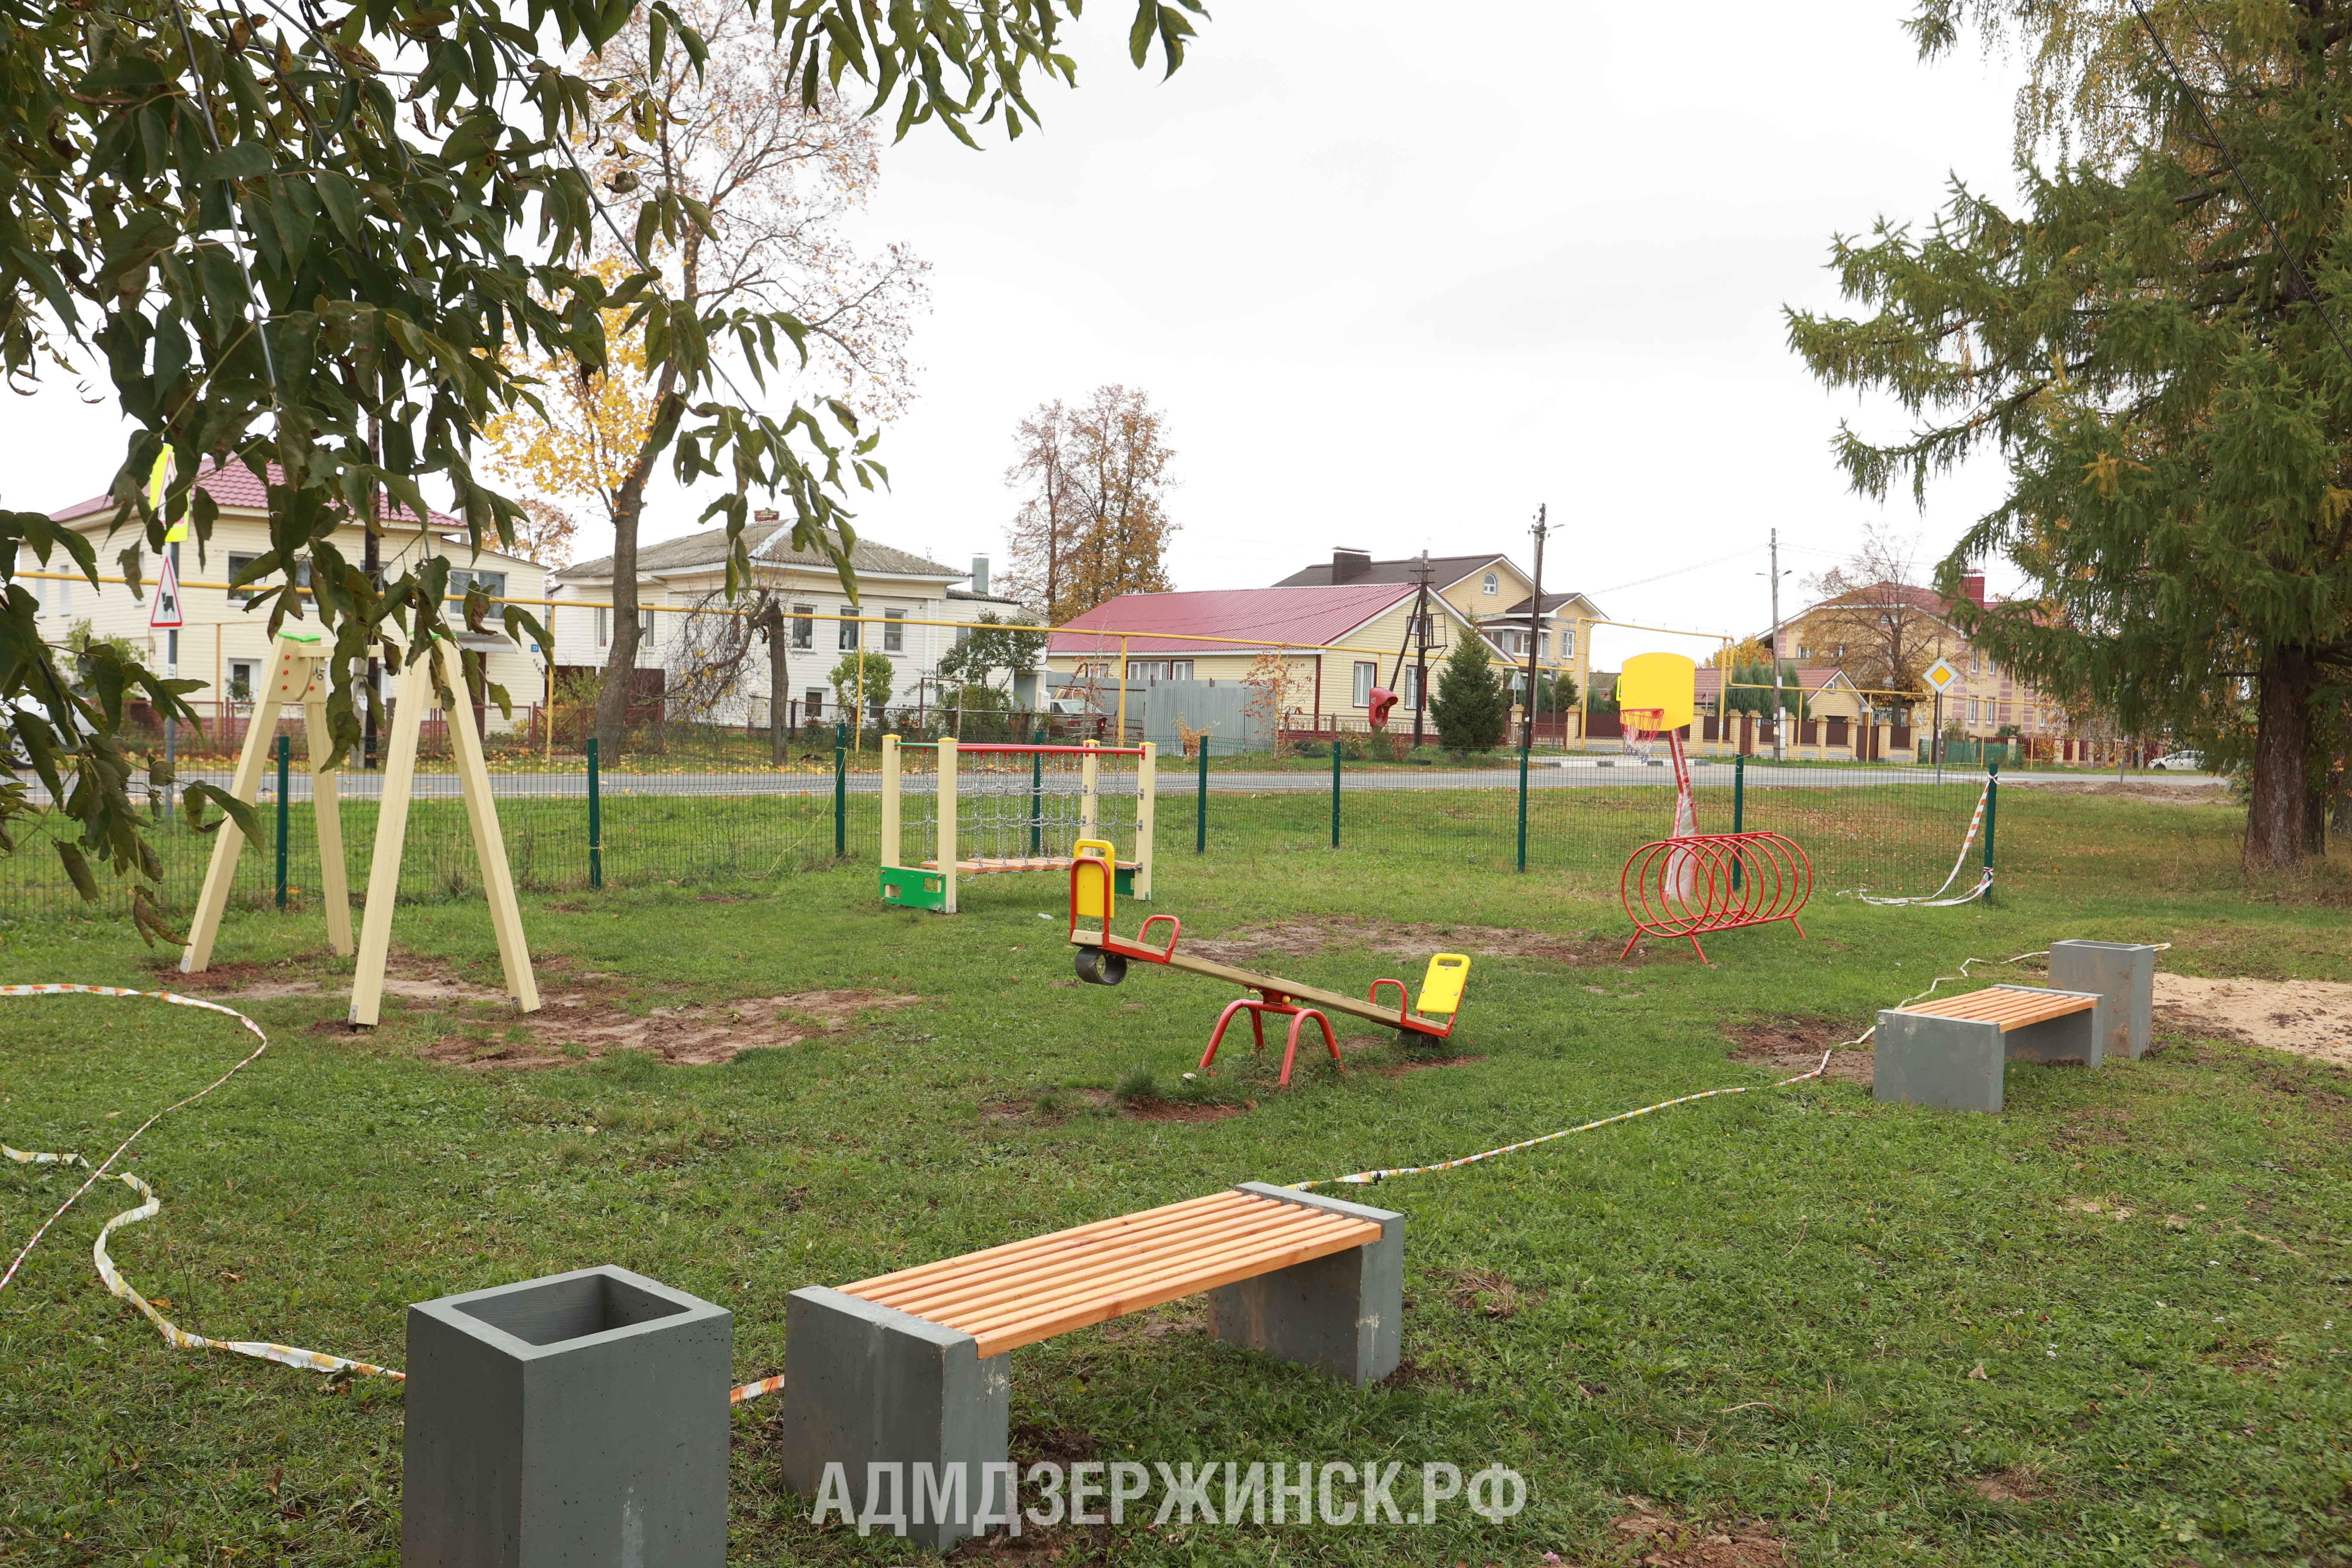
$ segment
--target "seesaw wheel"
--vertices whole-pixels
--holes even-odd
[[[1095,947],[1080,947],[1075,956],[1076,972],[1081,982],[1108,986],[1118,984],[1126,977],[1127,961],[1125,955]]]

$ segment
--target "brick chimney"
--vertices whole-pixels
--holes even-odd
[[[1961,582],[1963,595],[1980,608],[1986,605],[1986,579],[1982,571],[1962,574]]]
[[[1358,581],[1368,574],[1371,563],[1368,551],[1348,547],[1334,547],[1331,566],[1333,584]]]
[[[773,509],[762,509],[754,511],[752,518],[753,523],[774,523],[780,520],[780,512]]]

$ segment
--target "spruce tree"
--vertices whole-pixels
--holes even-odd
[[[1492,749],[1500,742],[1507,722],[1509,701],[1507,689],[1491,665],[1482,638],[1465,635],[1454,647],[1439,672],[1435,695],[1430,705],[1430,715],[1437,726],[1444,746],[1458,754]]]
[[[1924,232],[1883,220],[1868,240],[1837,239],[1832,262],[1858,319],[1788,312],[1791,343],[1825,384],[1889,392],[1917,421],[1906,437],[1882,446],[1843,430],[1838,453],[1855,488],[1874,496],[1905,482],[1915,491],[1985,445],[2006,459],[2011,489],[1937,567],[1963,632],[2050,697],[2109,712],[2126,731],[2166,731],[2220,762],[2251,764],[2247,864],[2284,866],[2322,847],[2327,749],[2341,723],[2352,653],[2352,239],[2344,195],[2352,179],[2352,7],[2336,0],[2279,7],[2243,0],[2151,9],[2164,50],[2131,13],[2070,0],[1926,0],[1912,26],[1929,53],[1951,47],[1969,17],[2018,37],[2036,73],[2021,102],[2018,211],[1960,186]],[[1980,611],[1958,594],[1961,569],[2005,554],[2035,585],[2024,599]],[[2073,160],[2046,169],[2032,155],[2053,139]]]

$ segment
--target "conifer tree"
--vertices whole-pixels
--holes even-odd
[[[1509,698],[1504,683],[1492,667],[1482,638],[1466,635],[1455,644],[1439,672],[1436,693],[1428,709],[1445,747],[1458,754],[1493,749],[1501,741],[1508,718]]]
[[[2352,177],[2352,5],[2331,0],[2284,7],[2237,0],[2152,8],[2153,36],[2131,10],[2074,0],[1926,0],[1912,26],[1929,55],[1952,47],[1969,17],[2021,39],[2035,72],[2020,105],[2020,208],[2012,212],[1961,184],[1925,233],[1884,219],[1868,240],[1836,239],[1832,261],[1845,292],[1870,311],[1852,320],[1789,310],[1790,342],[1825,384],[1888,392],[1920,423],[1906,438],[1882,445],[1842,430],[1837,451],[1855,488],[1874,497],[1906,480],[1914,490],[1988,445],[2008,463],[2011,489],[1937,567],[1938,590],[1956,601],[1963,567],[1999,553],[2026,572],[2036,592],[1987,610],[1961,601],[1953,618],[1977,644],[2058,700],[2105,709],[2126,731],[2162,730],[2221,760],[2251,762],[2247,864],[2283,866],[2323,847],[2326,755],[2352,663],[2352,253],[2344,197]],[[2045,170],[2032,154],[2051,139],[2073,149],[2071,161]]]

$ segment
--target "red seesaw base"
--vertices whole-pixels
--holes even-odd
[[[1644,845],[1629,858],[1621,879],[1621,900],[1636,928],[1620,957],[1629,956],[1643,935],[1689,940],[1702,963],[1707,962],[1698,935],[1787,920],[1804,937],[1796,915],[1809,900],[1813,878],[1808,857],[1793,840],[1769,831],[1675,837]]]
[[[1266,1047],[1262,1018],[1268,1014],[1290,1017],[1278,1087],[1286,1089],[1290,1081],[1303,1026],[1310,1017],[1319,1026],[1332,1061],[1344,1072],[1344,1065],[1327,1016],[1319,1010],[1297,1006],[1279,992],[1265,991],[1262,999],[1242,998],[1229,1004],[1223,1011],[1197,1070],[1209,1072],[1227,1027],[1237,1013],[1247,1013],[1252,1026],[1255,1050],[1261,1055]]]

